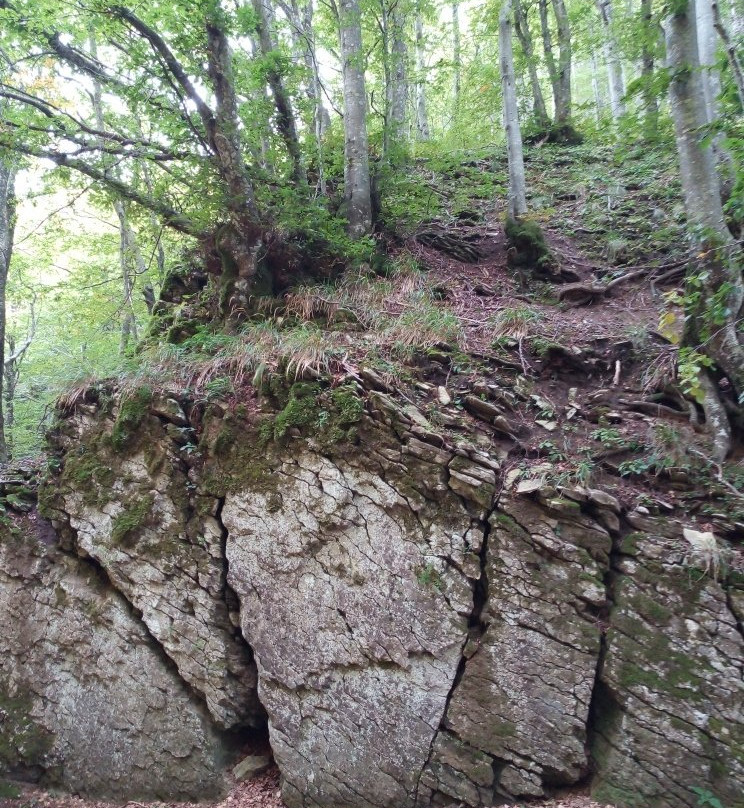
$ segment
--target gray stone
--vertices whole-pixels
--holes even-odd
[[[34,535],[35,523],[30,521],[21,525],[29,536],[0,535],[0,776],[7,772],[26,778],[44,774],[45,782],[87,795],[117,799],[201,799],[218,796],[224,790],[222,742],[209,723],[207,713],[171,667],[163,664],[161,652],[123,599],[112,591],[98,571],[89,563],[64,555]]]
[[[268,770],[272,765],[272,760],[270,756],[260,755],[249,755],[242,759],[232,770],[234,778],[239,782],[251,779],[258,776]]]

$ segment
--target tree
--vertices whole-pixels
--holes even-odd
[[[669,91],[691,247],[691,263],[687,278],[685,324],[681,352],[696,371],[702,402],[713,430],[716,459],[724,460],[731,446],[731,424],[709,369],[716,367],[727,376],[733,389],[735,418],[740,418],[744,401],[744,351],[737,328],[744,304],[744,285],[741,274],[742,250],[732,237],[725,223],[714,156],[711,146],[704,138],[708,119],[707,101],[700,68],[695,13],[691,0],[678,0],[670,9],[663,23],[667,52],[667,63],[671,76]]]
[[[80,80],[94,79],[117,98],[123,110],[109,113],[103,132],[87,124],[84,116],[69,111],[71,99],[62,97],[55,82],[29,89],[19,83],[2,85],[0,95],[15,106],[0,136],[1,145],[79,172],[106,187],[123,200],[134,202],[157,214],[166,225],[198,239],[206,251],[213,248],[220,256],[225,277],[237,291],[235,306],[243,304],[257,271],[257,260],[268,224],[266,215],[260,212],[254,188],[255,176],[246,165],[242,139],[244,128],[239,110],[228,31],[231,21],[214,0],[206,0],[187,9],[181,4],[146,9],[146,18],[121,5],[102,10],[82,4],[76,18],[66,22],[74,36],[61,37],[47,16],[40,17],[34,4],[22,0],[12,3],[1,0],[8,47],[20,52],[43,48],[51,51],[61,75],[71,79],[70,89]],[[93,28],[101,46],[113,57],[104,65],[86,49],[85,40]],[[150,183],[135,183],[141,161],[149,165]],[[142,137],[138,125],[145,117],[149,136]],[[118,177],[108,170],[112,160],[120,168]],[[168,41],[160,31],[178,30]]]
[[[415,17],[415,45],[416,67],[415,101],[416,105],[416,131],[419,140],[425,141],[429,139],[430,133],[426,97],[426,83],[424,78],[426,70],[425,39],[421,4],[421,0],[416,0]]]
[[[623,72],[613,20],[613,9],[611,0],[595,0],[603,28],[605,57],[607,63],[610,107],[613,120],[617,121],[625,112],[625,106],[624,102],[625,88]]]
[[[552,0],[552,7],[556,21],[558,44],[558,62],[556,62],[547,4],[549,0],[539,0],[539,10],[544,53],[546,65],[551,84],[554,104],[554,119],[556,127],[560,129],[569,126],[572,103],[571,76],[571,57],[572,51],[571,34],[568,16],[563,0]]]
[[[499,37],[500,67],[503,95],[503,112],[507,151],[509,180],[508,191],[507,216],[512,219],[518,219],[527,212],[526,186],[521,133],[519,122],[512,45],[511,0],[506,0],[502,6],[499,18]]]
[[[344,180],[346,213],[349,234],[355,239],[370,233],[372,224],[371,180],[370,176],[366,117],[367,107],[363,60],[361,26],[361,13],[358,0],[339,0],[338,15],[343,81],[345,146],[344,151]]]
[[[6,363],[5,349],[6,335],[6,290],[12,252],[15,222],[14,213],[14,193],[15,167],[6,155],[0,155],[0,462],[5,462],[9,459],[5,428],[5,421],[3,411],[3,386],[4,370]]]
[[[515,30],[526,59],[532,92],[533,102],[533,111],[536,124],[541,131],[546,131],[551,127],[537,70],[537,66],[532,37],[529,26],[529,22],[522,5],[522,0],[514,0],[514,16]]]

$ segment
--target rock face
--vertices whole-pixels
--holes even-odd
[[[241,599],[243,632],[253,648],[260,668],[260,697],[269,714],[272,749],[285,776],[283,795],[288,805],[349,806],[362,797],[371,804],[405,806],[415,803],[418,777],[442,717],[467,634],[467,617],[473,606],[467,576],[441,561],[444,546],[463,556],[472,551],[473,530],[466,510],[452,500],[448,526],[436,523],[436,509],[422,502],[416,512],[392,483],[359,468],[306,453],[291,462],[282,463],[274,473],[277,493],[245,491],[228,497],[221,515],[229,535],[227,547],[231,584]]]
[[[207,796],[222,791],[223,742],[211,726],[202,705],[190,694],[173,669],[163,663],[162,653],[123,599],[115,594],[97,569],[87,563],[61,554],[48,544],[49,532],[26,522],[26,532],[6,530],[0,539],[0,771],[23,777],[45,776],[45,782],[61,784],[73,791],[120,799]]]
[[[36,691],[26,681],[19,629],[6,640],[13,661],[0,664],[0,683],[11,700],[15,758],[0,747],[0,765],[57,778],[80,790],[117,792],[107,781],[163,734],[156,754],[183,762],[189,784],[203,779],[205,794],[218,786],[214,767],[223,728],[259,727],[265,718],[289,807],[420,808],[458,803],[475,808],[542,795],[564,786],[588,786],[600,800],[629,808],[696,808],[702,789],[730,808],[741,808],[744,645],[742,579],[690,551],[681,523],[628,513],[605,491],[552,488],[542,480],[516,480],[500,473],[505,454],[496,437],[480,443],[439,431],[412,406],[400,408],[386,394],[341,390],[310,396],[306,389],[291,392],[280,406],[241,415],[220,404],[206,409],[143,397],[107,410],[105,403],[83,403],[63,424],[57,442],[61,469],[41,497],[57,528],[61,547],[23,553],[24,562],[6,560],[0,588],[0,626],[16,624],[17,598],[33,579],[36,594],[23,601],[28,632],[43,631]],[[81,693],[69,699],[70,712],[105,713],[107,705],[136,700],[136,726],[127,725],[132,754],[98,742],[95,778],[77,756],[86,754],[78,733],[51,708],[51,687]],[[114,661],[132,646],[142,658],[130,679],[128,660],[99,676],[68,664],[68,649],[76,642],[96,650],[109,641]],[[80,634],[101,596],[77,583],[92,570],[91,559],[106,575],[97,585],[108,593],[88,646]],[[168,766],[154,763],[140,771],[141,791],[158,794]],[[125,730],[108,717],[99,725],[119,743]],[[55,600],[57,591],[68,593],[65,609]],[[27,723],[37,741],[23,741]]]

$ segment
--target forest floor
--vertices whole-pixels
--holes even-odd
[[[285,808],[280,796],[279,785],[279,771],[274,769],[249,781],[234,785],[223,801],[212,803],[142,802],[134,801],[115,803],[82,799],[77,797],[57,795],[31,788],[24,788],[19,799],[9,800],[0,799],[0,808]],[[579,794],[546,801],[529,802],[530,808],[604,808],[586,796]]]

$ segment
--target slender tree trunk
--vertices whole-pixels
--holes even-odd
[[[645,141],[652,142],[656,140],[658,133],[658,102],[652,86],[654,71],[654,55],[655,49],[654,44],[657,40],[658,28],[653,19],[652,0],[641,0],[641,17],[643,34],[641,75],[642,79],[642,91],[644,110],[644,120],[643,127]]]
[[[725,224],[713,149],[702,139],[709,116],[697,45],[695,8],[691,0],[681,0],[664,21],[668,68],[672,77],[669,92],[679,156],[683,195],[692,245],[688,284],[690,291],[683,344],[708,355],[730,379],[736,399],[744,394],[744,350],[737,332],[737,324],[744,302],[744,284],[741,277],[742,249],[733,239]],[[730,438],[721,427],[715,429],[714,439],[716,456],[721,461],[729,450]],[[710,397],[718,395],[715,385],[707,385],[706,411],[715,426],[721,406]]]
[[[407,73],[408,51],[405,37],[406,31],[406,17],[403,13],[400,0],[396,0],[389,18],[391,27],[390,54],[391,63],[390,67],[389,106],[388,130],[390,142],[400,146],[404,140],[404,132],[408,99],[408,80]]]
[[[142,273],[146,270],[135,235],[129,224],[124,203],[120,198],[112,203],[119,222],[120,238],[120,263],[123,290],[120,353],[125,354],[131,338],[137,341],[138,337],[136,318],[133,305],[133,292],[136,274],[136,268],[133,264],[135,252],[140,258]],[[101,83],[94,79],[92,99],[97,128],[102,132],[105,127]],[[98,58],[95,36],[90,36],[90,52],[94,60]],[[107,166],[106,173],[119,175],[114,167]],[[148,193],[153,194],[150,186]]]
[[[571,34],[568,14],[563,0],[551,0],[556,19],[558,38],[559,55],[558,66],[558,95],[556,99],[556,122],[559,126],[568,124],[570,120],[572,107],[572,89],[571,85],[572,51]]]
[[[716,51],[717,41],[711,0],[692,0],[695,10],[697,43],[699,63],[701,68],[702,84],[705,100],[707,122],[712,123],[718,116],[718,104],[717,99],[721,92],[720,78],[716,65]]]
[[[340,0],[339,11],[340,42],[342,62],[344,106],[345,158],[345,200],[349,234],[355,239],[368,234],[372,226],[372,210],[366,115],[366,91],[363,60],[361,30],[361,14],[358,0]]]
[[[592,50],[590,61],[592,73],[592,86],[595,103],[595,113],[598,124],[601,122],[604,109],[604,101],[602,97],[599,80],[599,65],[597,60],[595,51]]]
[[[595,0],[603,30],[603,44],[607,66],[610,103],[612,118],[615,123],[625,112],[624,100],[625,90],[622,66],[616,36],[613,25],[613,10],[611,0]]]
[[[556,121],[558,113],[560,92],[558,71],[555,59],[548,10],[547,0],[539,0],[538,4],[541,27],[541,33],[546,66],[551,86],[554,107],[553,114]]]
[[[736,46],[724,24],[721,14],[718,0],[712,0],[712,9],[715,28],[724,46],[727,58],[737,89],[741,106],[744,108],[744,69],[741,56]]]
[[[418,139],[422,141],[429,140],[430,134],[426,98],[425,84],[426,61],[424,31],[421,7],[421,0],[416,0],[415,35],[416,77],[415,91],[416,95],[416,129]]]
[[[302,163],[301,151],[292,106],[281,75],[273,58],[276,48],[272,32],[274,18],[271,5],[265,0],[252,0],[253,8],[256,15],[258,39],[261,52],[267,64],[266,77],[273,96],[277,114],[277,126],[289,155],[292,166],[292,179],[300,187],[307,184],[307,180]]]
[[[521,132],[519,122],[512,45],[511,0],[507,0],[502,6],[499,18],[499,40],[500,68],[503,98],[503,113],[507,148],[509,181],[508,186],[508,216],[515,220],[527,212],[525,171],[524,167]]]
[[[305,81],[306,93],[313,112],[313,127],[316,152],[317,174],[317,189],[321,196],[326,195],[326,182],[323,162],[325,133],[330,126],[330,116],[322,100],[323,91],[316,54],[315,38],[313,26],[314,7],[313,0],[306,0],[301,8],[296,0],[292,0],[291,4],[281,3],[290,21],[292,34],[293,47],[298,59],[304,62],[307,77]]]
[[[15,168],[0,157],[0,462],[7,462],[9,458],[2,404],[5,361],[6,309],[6,291],[8,274],[12,252],[15,223],[15,197],[14,192]]]
[[[547,111],[543,94],[538,75],[533,43],[528,21],[520,0],[514,0],[514,18],[515,30],[527,62],[532,93],[534,118],[538,127],[542,130],[548,130],[550,121]]]
[[[453,46],[454,83],[453,90],[453,114],[455,120],[459,116],[461,89],[462,67],[461,38],[459,14],[459,2],[456,0],[451,4],[452,18]]]
[[[120,200],[116,200],[113,205],[119,221],[120,231],[120,263],[122,272],[123,290],[123,313],[120,346],[120,353],[124,355],[132,339],[135,343],[139,340],[137,321],[134,309],[133,298],[136,276],[142,276],[146,270],[146,266],[134,232],[131,228],[124,203]]]

